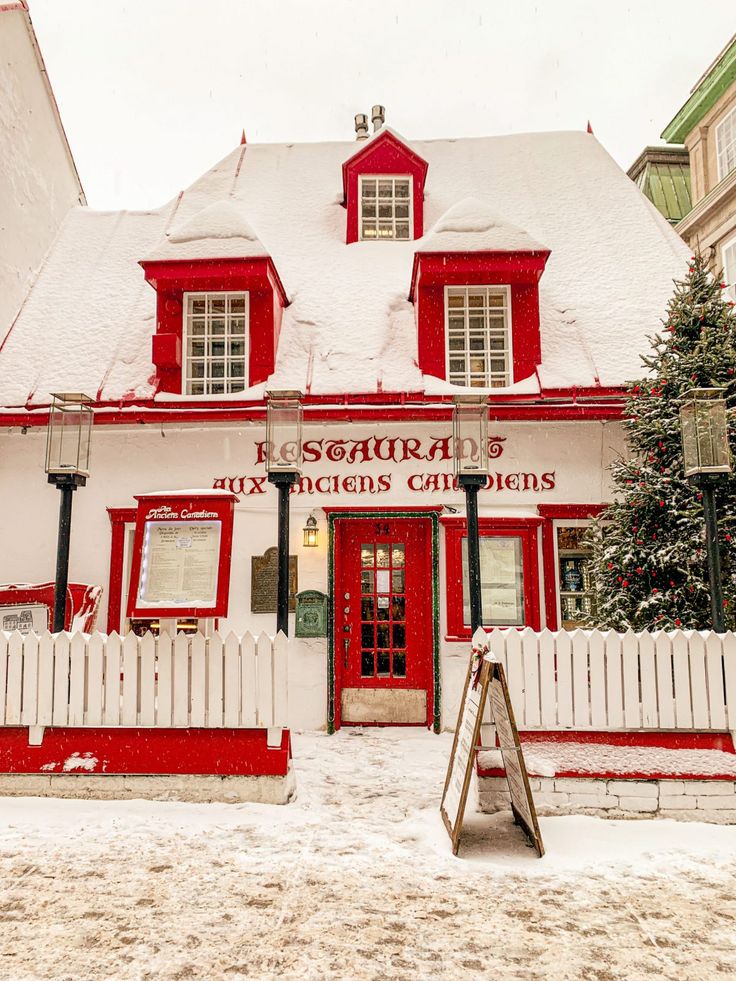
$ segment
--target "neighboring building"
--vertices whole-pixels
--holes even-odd
[[[73,208],[0,353],[0,581],[46,582],[54,568],[58,500],[44,478],[45,429],[50,392],[85,392],[95,400],[91,478],[75,498],[70,571],[74,581],[105,586],[101,623],[114,631],[158,626],[127,618],[136,494],[213,487],[236,493],[229,613],[219,629],[274,631],[275,615],[261,612],[269,583],[265,553],[276,544],[276,490],[265,477],[265,391],[295,389],[304,393],[304,470],[292,494],[291,546],[297,589],[322,591],[330,598],[329,636],[303,640],[298,660],[303,683],[290,690],[302,726],[365,721],[452,724],[467,666],[469,620],[464,499],[453,478],[451,422],[454,395],[481,391],[489,397],[491,474],[479,497],[484,622],[489,626],[567,627],[579,623],[589,599],[581,530],[609,498],[608,465],[624,449],[623,384],[643,371],[640,359],[672,293],[672,280],[685,274],[690,250],[648,203],[591,134],[572,132],[410,142],[380,123],[373,134],[356,142],[240,146],[160,210],[115,213]],[[312,515],[318,523],[318,547],[305,547],[303,528]]]
[[[692,206],[691,197],[689,156],[686,148],[682,146],[646,147],[627,172],[629,177],[635,182],[642,192],[671,224],[675,225],[688,214]]]
[[[678,225],[677,230],[691,247],[711,256],[714,268],[722,270],[732,296],[736,301],[736,34],[691,91],[690,97],[663,131],[662,136],[668,143],[686,144],[690,159],[693,208]]]
[[[16,0],[0,2],[0,344],[28,289],[30,283],[55,237],[63,219],[72,206],[86,202],[31,21],[26,3]]]

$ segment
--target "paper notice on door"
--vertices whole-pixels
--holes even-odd
[[[220,521],[198,522],[170,522],[146,522],[143,544],[142,569],[138,599],[138,605],[155,607],[170,606],[203,607],[214,606],[217,598],[221,525]]]

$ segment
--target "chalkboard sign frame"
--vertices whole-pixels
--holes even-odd
[[[499,741],[511,798],[511,806],[515,821],[523,830],[541,858],[544,854],[544,848],[503,665],[489,657],[486,648],[474,647],[469,662],[440,808],[442,818],[451,840],[454,855],[458,854],[465,809],[476,756],[475,751],[480,743],[480,731],[485,707],[491,691],[494,717],[499,734]]]

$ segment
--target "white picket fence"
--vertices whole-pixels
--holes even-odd
[[[505,667],[517,724],[520,729],[572,729],[613,730],[640,729],[736,731],[736,635],[693,631],[625,633],[590,631],[558,632],[525,630],[495,630],[487,637],[492,651]]]
[[[168,636],[100,634],[0,633],[0,726],[81,726],[278,728],[287,726],[288,703],[287,680],[288,639],[281,633],[277,637],[230,634],[226,637],[179,634],[174,640]]]

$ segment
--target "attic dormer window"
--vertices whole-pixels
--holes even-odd
[[[242,391],[246,386],[248,320],[248,292],[202,292],[184,294],[184,392],[191,395],[220,394]]]
[[[410,232],[412,219],[411,176],[389,176],[381,174],[373,176],[360,175],[360,240],[392,239],[397,240],[408,240],[412,237]]]
[[[511,383],[512,350],[511,345],[509,288],[504,286],[469,286],[465,287],[446,287],[445,294],[448,376],[450,383],[465,386],[487,388],[505,387]]]

